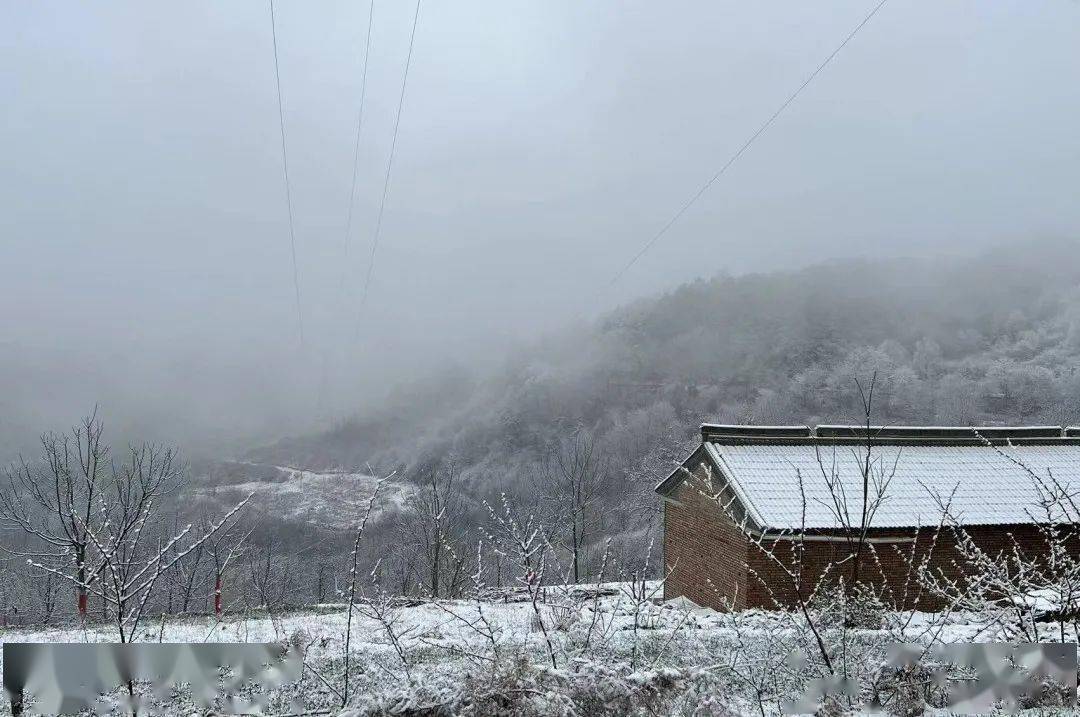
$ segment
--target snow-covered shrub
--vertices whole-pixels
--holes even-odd
[[[855,629],[881,630],[886,628],[892,618],[893,613],[872,586],[860,583],[849,589],[842,585],[823,585],[815,594],[809,605],[814,616],[822,626],[836,626],[846,623],[847,627]]]
[[[299,654],[303,654],[311,643],[312,639],[308,631],[301,626],[291,632],[288,641],[288,648],[295,651]]]
[[[900,666],[883,666],[871,688],[872,696],[870,702],[877,709],[887,714],[902,717],[912,717],[925,714],[929,709],[944,707],[947,703],[947,687],[934,673],[943,667],[935,662],[924,659]]]
[[[404,685],[386,694],[366,697],[340,717],[364,717],[388,714],[412,717],[440,717],[454,715],[466,717],[552,717],[616,717],[678,713],[680,690],[694,676],[675,670],[631,671],[625,667],[614,667],[582,662],[572,670],[557,670],[520,658],[496,664],[490,671],[471,673],[462,680],[444,680]],[[717,711],[694,714],[723,714],[718,699],[713,699]]]
[[[548,614],[548,623],[552,630],[559,632],[570,632],[580,621],[582,616],[580,610],[576,605],[565,603],[556,603],[545,606]],[[534,615],[534,629],[540,630],[535,616]]]

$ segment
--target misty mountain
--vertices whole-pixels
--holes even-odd
[[[811,424],[862,420],[856,378],[866,383],[876,372],[875,420],[899,424],[1080,423],[1080,267],[1074,242],[1045,241],[959,258],[834,262],[792,272],[726,276],[686,284],[669,293],[626,306],[591,324],[551,336],[508,358],[499,370],[478,376],[457,365],[397,392],[387,404],[320,434],[287,439],[252,452],[253,461],[322,469],[408,472],[434,461],[452,459],[477,490],[519,488],[537,473],[550,446],[571,433],[585,432],[603,444],[612,470],[648,483],[662,476],[693,440],[701,421]]]

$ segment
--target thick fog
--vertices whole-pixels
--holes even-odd
[[[97,402],[114,428],[209,450],[231,450],[364,409],[390,386],[449,362],[491,362],[510,346],[619,303],[703,276],[799,266],[830,257],[953,254],[1028,237],[1074,237],[1080,227],[1080,84],[1080,4],[1073,2],[890,2],[877,14],[739,161],[610,289],[611,279],[872,9],[876,2],[535,2],[423,0],[379,245],[367,302],[361,306],[415,6],[376,0],[351,236],[345,236],[368,12],[367,2],[275,3],[304,339],[299,341],[268,3],[3,2],[0,16],[0,459],[26,447],[39,430],[66,425]]]

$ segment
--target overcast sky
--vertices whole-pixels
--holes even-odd
[[[264,2],[0,2],[0,428],[10,446],[46,426],[68,423],[96,401],[119,424],[191,440],[305,430],[318,415],[362,409],[363,398],[447,359],[470,361],[607,306],[716,273],[793,267],[828,257],[966,252],[988,243],[1044,236],[1076,236],[1080,227],[1080,4],[1074,0],[892,0],[873,18],[773,126],[611,290],[601,291],[614,275],[872,9],[875,0],[643,2],[423,0],[381,239],[365,311],[358,310],[387,162],[414,6],[405,0],[376,0],[352,237],[345,235],[368,3],[279,0],[275,7],[305,340],[298,344],[268,4]],[[317,400],[324,362],[330,388]]]

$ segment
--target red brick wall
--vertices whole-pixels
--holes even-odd
[[[777,606],[787,608],[797,605],[795,582],[776,561],[766,555],[765,550],[770,549],[787,564],[789,570],[797,574],[797,542],[793,540],[764,541],[760,547],[752,546],[748,556],[751,578],[751,585],[747,602],[749,607],[773,608]],[[887,588],[896,603],[910,603],[917,599],[917,584],[913,573],[909,581],[907,559],[914,549],[916,562],[930,549],[929,534],[920,537],[916,543],[877,543],[865,548],[860,563],[859,581]],[[803,597],[807,597],[820,582],[835,584],[842,578],[846,583],[851,577],[851,561],[840,562],[848,556],[849,548],[847,542],[821,542],[807,540],[802,545],[805,554],[803,558],[800,584]],[[910,537],[914,531],[874,531],[873,538]]]
[[[684,481],[664,503],[664,562],[668,575],[664,590],[666,600],[682,595],[699,605],[720,609],[725,609],[725,600],[739,610],[746,606],[748,542],[736,526],[711,499],[700,493],[706,487],[704,467],[699,466],[692,481]]]
[[[859,581],[883,590],[887,602],[908,609],[936,610],[943,607],[940,601],[919,588],[916,571],[919,563],[929,553],[928,568],[957,580],[963,579],[964,572],[955,536],[950,529],[942,530],[935,543],[932,529],[921,529],[914,543],[873,544],[865,548],[860,564]],[[795,582],[758,547],[751,545],[747,561],[751,569],[746,607],[793,607],[796,603]],[[825,581],[835,583],[840,577],[847,581],[851,578],[850,562],[837,564],[849,554],[846,542],[814,542],[806,541],[801,585],[804,595],[809,595],[814,585],[825,575]],[[1036,557],[1045,553],[1046,543],[1035,526],[971,526],[965,530],[984,552],[995,555],[1002,551],[1011,556],[1015,540],[1027,556]],[[787,561],[791,569],[796,564],[793,541],[778,541],[775,552]],[[874,537],[916,536],[916,530],[873,530],[870,535]],[[910,562],[915,562],[915,569],[909,567]],[[755,580],[754,573],[762,577]]]

